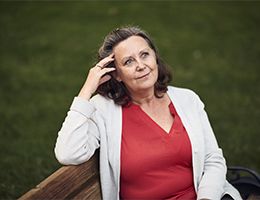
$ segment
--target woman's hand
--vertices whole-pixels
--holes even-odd
[[[112,76],[106,74],[115,70],[115,68],[106,68],[107,65],[113,61],[114,61],[114,57],[113,59],[114,54],[113,53],[99,62],[94,66],[94,67],[90,69],[86,80],[78,96],[83,98],[87,100],[89,100],[93,94],[94,94],[98,87],[98,86],[107,81],[112,78],[110,77]]]

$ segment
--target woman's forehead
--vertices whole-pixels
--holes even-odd
[[[135,53],[141,51],[145,49],[151,49],[146,40],[140,36],[132,36],[124,40],[119,43],[113,48],[113,52],[118,55],[127,54]]]

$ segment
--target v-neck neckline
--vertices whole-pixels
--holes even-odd
[[[173,106],[172,102],[170,102],[168,106],[168,108],[170,112],[174,119],[170,129],[169,128],[169,132],[168,132],[164,129],[155,121],[138,105],[133,103],[132,103],[131,107],[132,106],[138,110],[139,110],[139,114],[143,115],[140,118],[144,121],[149,123],[153,126],[158,128],[160,131],[161,133],[162,131],[164,136],[168,136],[171,135],[174,129],[175,122],[176,116],[175,118],[175,113],[172,111],[171,106]],[[173,108],[174,110],[174,107]]]

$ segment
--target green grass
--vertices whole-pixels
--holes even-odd
[[[171,66],[174,74],[173,85],[194,89],[199,94],[204,102],[217,138],[224,152],[228,165],[240,165],[251,168],[260,172],[259,120],[260,116],[260,86],[259,82],[260,66],[260,41],[259,37],[260,29],[260,2],[205,2],[172,2],[168,1],[160,2],[150,1],[116,2],[58,2],[0,2],[0,138],[0,159],[0,199],[15,199],[38,183],[61,166],[55,160],[53,149],[58,131],[73,98],[77,94],[85,79],[89,68],[95,60],[96,52],[104,37],[111,29],[125,24],[139,25],[150,33],[154,39],[164,60]]]

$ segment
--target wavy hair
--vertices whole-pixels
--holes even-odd
[[[171,74],[166,64],[162,61],[156,48],[151,39],[146,32],[142,30],[138,27],[132,27],[126,27],[118,28],[112,31],[106,36],[102,45],[99,49],[98,54],[98,62],[111,54],[115,46],[122,41],[123,41],[132,36],[139,36],[145,39],[151,49],[155,52],[157,65],[158,65],[158,78],[155,84],[154,93],[156,97],[161,98],[163,94],[167,92],[167,87],[171,79]],[[97,90],[97,93],[108,98],[113,99],[116,104],[124,106],[128,105],[132,100],[129,92],[125,85],[122,81],[117,81],[112,74],[111,79],[104,83],[99,86]],[[115,67],[113,62],[105,67]]]

